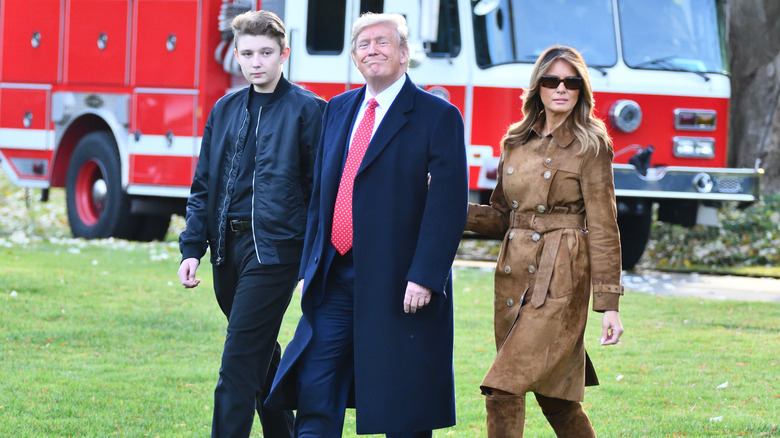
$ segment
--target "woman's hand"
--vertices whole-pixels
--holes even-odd
[[[600,345],[613,345],[618,343],[620,338],[624,331],[617,311],[605,311],[602,320],[602,334],[600,340]]]

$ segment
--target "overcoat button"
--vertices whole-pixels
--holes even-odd
[[[543,175],[544,179],[549,179],[551,175],[551,172],[549,171],[545,171]]]
[[[514,200],[511,201],[512,208],[518,208],[519,204],[518,201]]]
[[[508,239],[512,240],[515,234],[515,232],[514,231],[510,231],[509,236],[508,234]]]
[[[513,304],[514,303],[512,299],[510,297],[506,302],[507,306],[511,307]]]
[[[316,264],[318,264],[319,260],[319,258],[317,257],[315,257],[314,262]]]
[[[531,237],[531,239],[535,242],[539,241],[541,237],[539,233],[534,233]]]
[[[529,265],[528,270],[529,273],[533,274],[535,271],[535,267],[533,265]]]
[[[546,207],[543,205],[539,205],[538,204],[537,209],[540,213],[544,213],[546,211]]]
[[[550,158],[546,158],[545,163],[549,164],[550,162],[551,164],[552,159]]]
[[[514,173],[514,169],[513,167],[509,167],[507,170],[507,173],[508,175],[512,175]]]
[[[511,267],[507,265],[506,267],[505,265],[504,271],[506,274],[510,274],[511,272]]]

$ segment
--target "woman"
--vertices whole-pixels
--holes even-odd
[[[603,312],[601,345],[617,344],[623,330],[617,311],[621,293],[621,258],[612,169],[613,150],[604,123],[593,115],[593,97],[586,66],[580,54],[570,47],[552,46],[540,56],[533,69],[530,88],[524,92],[523,120],[510,126],[502,141],[502,153],[498,168],[498,181],[488,206],[471,204],[466,229],[503,239],[495,276],[494,324],[497,355],[480,387],[486,396],[488,437],[520,437],[523,433],[526,392],[533,392],[545,416],[558,437],[596,436],[581,403],[585,386],[599,384],[584,348],[584,335],[589,297],[592,284],[594,311]]]

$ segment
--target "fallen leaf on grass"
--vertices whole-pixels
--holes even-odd
[[[719,416],[717,417],[712,417],[708,420],[711,422],[721,422],[723,420],[723,416]]]
[[[716,389],[724,389],[728,387],[728,383],[727,381],[717,386]]]

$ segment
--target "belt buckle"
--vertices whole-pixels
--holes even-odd
[[[230,224],[231,231],[236,232],[243,232],[247,230],[245,227],[245,221],[237,220],[232,220],[231,219]]]

